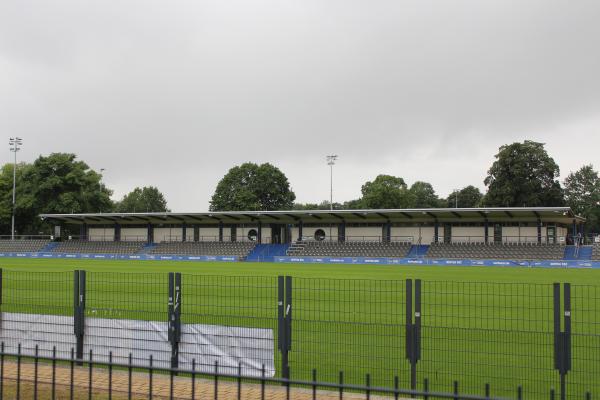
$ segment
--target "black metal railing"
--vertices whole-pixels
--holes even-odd
[[[489,383],[481,388],[482,395],[461,393],[459,381],[453,381],[449,391],[431,391],[427,378],[422,382],[423,390],[403,389],[399,386],[399,380],[396,376],[389,386],[373,386],[370,374],[365,374],[362,384],[345,383],[344,371],[338,372],[336,381],[320,381],[318,372],[315,368],[311,372],[311,379],[305,380],[266,376],[264,364],[258,376],[243,375],[241,364],[235,373],[221,373],[218,361],[213,364],[213,371],[201,372],[196,369],[197,360],[193,359],[190,369],[154,366],[152,355],[143,363],[135,363],[131,353],[124,363],[113,362],[113,352],[109,353],[108,361],[96,361],[91,350],[85,359],[76,357],[76,350],[72,348],[68,357],[57,356],[56,346],[50,356],[41,356],[37,345],[32,356],[23,355],[19,344],[16,353],[6,353],[4,343],[0,343],[0,398],[34,398],[50,398],[91,399],[95,397],[106,398],[144,398],[194,399],[211,397],[216,400],[220,398],[287,399],[351,399],[364,398],[369,399],[373,396],[383,396],[396,399],[403,398],[485,400],[499,400],[504,398],[492,397]],[[523,399],[523,389],[518,385],[513,395],[504,399]],[[546,395],[551,400],[557,396],[551,388]],[[591,393],[587,392],[582,399],[591,400]]]

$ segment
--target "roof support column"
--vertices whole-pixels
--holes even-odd
[[[193,227],[193,241],[195,242],[199,242],[200,237],[199,226],[200,225],[196,224]]]
[[[538,218],[537,221],[537,240],[538,244],[541,244],[542,242],[542,223],[541,218]]]
[[[184,222],[183,221],[182,228],[182,242],[186,242],[187,240],[187,224]]]
[[[231,242],[236,242],[237,240],[237,225],[232,225],[230,229],[230,238]]]
[[[290,224],[285,224],[284,228],[285,229],[284,242],[284,243],[288,244],[291,243],[292,235],[292,225]]]
[[[88,227],[86,223],[84,222],[80,227],[80,240],[87,240],[88,238]]]
[[[257,238],[257,242],[258,244],[262,244],[262,222],[260,221],[258,221]]]
[[[385,243],[389,243],[391,240],[391,223],[390,221],[386,221],[382,227],[382,241]]]
[[[55,225],[54,228],[54,240],[56,241],[61,239],[61,225]]]
[[[121,226],[119,223],[115,223],[114,226],[114,236],[113,240],[116,242],[120,242],[121,240]]]
[[[152,223],[148,223],[147,228],[147,243],[150,244],[154,243],[154,227]]]
[[[575,242],[577,235],[578,231],[577,228],[577,224],[575,219],[573,219],[572,222],[572,228],[573,244],[575,244]]]
[[[489,222],[486,217],[484,224],[484,236],[485,244],[488,244],[489,242]]]
[[[439,223],[437,219],[436,219],[434,223],[434,243],[439,243]]]
[[[223,222],[221,221],[219,222],[218,235],[218,240],[219,242],[223,242]]]
[[[338,242],[340,242],[344,243],[346,240],[346,236],[345,231],[346,225],[345,221],[342,221],[338,226]]]
[[[299,221],[298,222],[298,240],[301,240],[303,236],[303,221],[301,220]]]

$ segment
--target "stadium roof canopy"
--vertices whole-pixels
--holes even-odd
[[[40,217],[45,221],[56,224],[87,224],[92,225],[117,223],[121,225],[148,224],[198,224],[203,225],[223,223],[228,224],[250,224],[260,222],[264,224],[281,223],[293,224],[301,221],[305,223],[376,223],[395,222],[399,223],[456,222],[495,221],[500,222],[535,221],[539,219],[549,222],[571,224],[574,220],[578,223],[586,222],[584,218],[575,215],[569,207],[520,207],[518,208],[446,208],[424,209],[374,209],[352,210],[300,210],[278,211],[239,211],[188,213],[157,212],[141,213],[96,213],[74,214],[41,214]]]

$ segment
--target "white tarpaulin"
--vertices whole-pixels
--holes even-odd
[[[73,327],[73,317],[66,316],[14,313],[9,313],[3,312],[0,328],[0,341],[5,343],[5,353],[17,353],[18,345],[21,344],[21,352],[25,355],[35,355],[35,346],[38,345],[40,356],[52,356],[53,347],[56,345],[57,357],[71,357],[71,350],[76,344]]]
[[[171,346],[168,340],[168,326],[166,322],[121,319],[85,318],[84,358],[89,358],[89,351],[92,350],[94,360],[107,362],[111,351],[113,356],[113,363],[128,363],[129,354],[132,353],[132,362],[136,364],[147,365],[152,354],[154,366],[170,368]]]
[[[214,372],[217,361],[219,373],[232,374],[238,373],[238,365],[241,365],[243,375],[252,376],[260,376],[264,365],[266,376],[275,376],[274,357],[274,338],[272,329],[237,327],[197,324],[182,324],[179,348],[179,368],[191,370],[193,358],[196,362],[196,370],[204,372]],[[108,361],[110,351],[115,363],[127,363],[131,352],[134,365],[147,365],[151,354],[153,358],[153,365],[159,367],[170,367],[171,353],[171,345],[168,339],[168,326],[165,322],[119,319],[85,318],[84,359],[88,359],[91,349],[95,361]],[[0,341],[5,342],[5,352],[16,353],[18,344],[22,346],[22,355],[33,355],[37,344],[40,356],[50,356],[55,345],[58,357],[70,357],[71,350],[76,344],[73,328],[73,317],[65,316],[15,313],[2,313],[2,320],[0,332]]]
[[[215,361],[218,361],[218,372],[228,374],[238,374],[238,364],[241,364],[242,374],[260,376],[264,364],[265,376],[274,376],[275,372],[274,359],[274,341],[272,329],[267,329],[195,324],[182,325],[181,341],[179,348],[179,353],[180,366],[186,369],[191,369],[192,358],[196,360],[196,368],[203,371],[215,372]]]

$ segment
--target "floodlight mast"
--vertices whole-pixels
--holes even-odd
[[[329,155],[327,156],[326,157],[327,163],[330,167],[330,210],[333,210],[333,165],[335,165],[335,163],[338,157],[338,155]]]
[[[10,138],[9,143],[11,152],[14,152],[13,177],[12,205],[11,231],[11,240],[14,240],[15,232],[15,222],[16,200],[16,177],[17,157],[17,153],[20,149],[20,147],[23,143],[21,138],[17,137],[13,138]]]
[[[457,189],[455,189],[455,208],[458,208],[458,198],[459,190]]]

